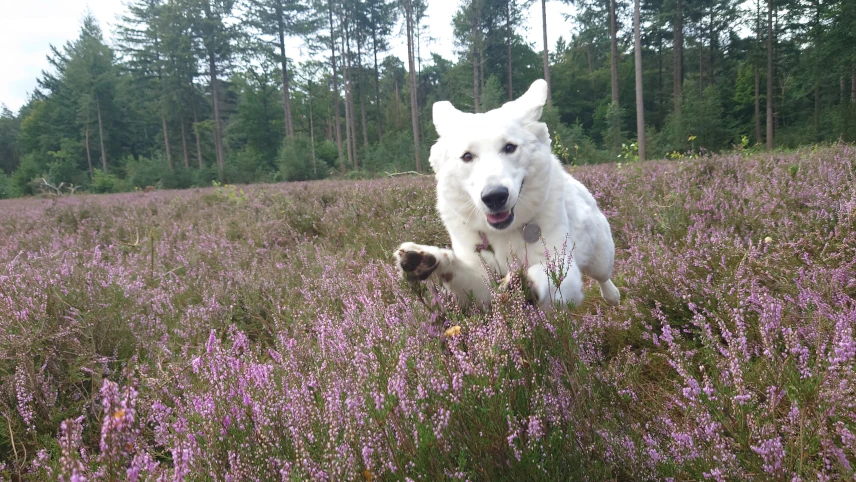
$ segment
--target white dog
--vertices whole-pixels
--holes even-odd
[[[490,301],[490,276],[485,267],[509,281],[509,263],[515,256],[528,265],[526,272],[531,293],[542,308],[570,302],[578,305],[583,300],[581,271],[599,282],[601,294],[611,306],[620,303],[620,293],[611,281],[614,258],[614,246],[609,223],[586,188],[565,171],[551,150],[547,126],[539,121],[547,96],[547,83],[537,79],[522,97],[490,112],[479,114],[462,113],[446,101],[434,103],[433,120],[440,138],[432,148],[429,160],[437,179],[437,209],[451,239],[452,250],[406,242],[393,253],[405,277],[422,281],[435,277],[463,303],[472,297],[484,305]],[[545,249],[550,251],[551,276]],[[555,272],[564,272],[562,280]]]

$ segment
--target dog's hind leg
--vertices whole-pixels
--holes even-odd
[[[425,281],[431,278],[441,281],[445,288],[453,293],[461,304],[465,304],[471,297],[484,306],[490,302],[490,290],[486,275],[482,272],[464,263],[457,258],[452,250],[406,242],[402,244],[393,254],[404,277],[413,281]]]
[[[601,295],[610,305],[615,306],[619,305],[620,301],[620,293],[618,289],[612,282],[609,278],[604,282],[599,282],[600,289]]]

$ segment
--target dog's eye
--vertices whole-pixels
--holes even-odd
[[[517,149],[517,145],[511,143],[507,143],[504,147],[503,151],[508,154],[514,153]]]
[[[473,156],[470,152],[465,152],[461,157],[461,159],[465,162],[470,162],[472,161],[474,157]]]

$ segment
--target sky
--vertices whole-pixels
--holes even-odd
[[[82,16],[88,8],[99,21],[108,41],[112,43],[112,34],[118,18],[125,10],[122,0],[4,0],[3,13],[0,18],[0,102],[15,112],[26,102],[29,95],[36,87],[36,80],[49,66],[45,56],[50,52],[50,45],[61,46],[77,37]],[[455,58],[451,21],[453,13],[457,10],[460,0],[429,0],[426,22],[431,39],[423,39],[422,51],[423,59],[430,58],[430,53],[435,52],[450,60]],[[547,4],[548,42],[552,49],[560,35],[569,38],[571,23],[565,20],[565,15],[572,13],[572,7],[550,0]],[[535,1],[529,11],[525,37],[539,52],[542,41],[541,14],[540,1]],[[406,41],[401,35],[391,39],[392,53],[406,61]],[[293,51],[289,54],[298,59],[305,56],[298,46],[298,51]]]

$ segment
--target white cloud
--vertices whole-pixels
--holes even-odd
[[[36,80],[49,66],[45,56],[50,52],[49,45],[60,46],[78,36],[82,15],[88,8],[99,21],[108,41],[116,23],[116,17],[126,11],[122,1],[115,0],[8,0],[4,2],[0,25],[0,101],[15,111],[26,102],[28,95],[36,88]],[[451,20],[460,3],[455,0],[433,0],[429,2],[427,24],[432,40],[423,39],[422,54],[427,59],[432,51],[446,58],[455,58]],[[547,2],[549,43],[552,48],[560,35],[569,36],[570,25],[561,14],[572,12],[571,7],[557,2]],[[529,26],[525,37],[539,52],[541,43],[541,16],[540,1],[535,1],[529,11]],[[406,60],[406,42],[402,35],[391,39],[392,53]]]

